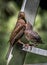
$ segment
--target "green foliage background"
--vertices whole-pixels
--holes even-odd
[[[0,0],[0,65],[6,65],[6,56],[9,46],[8,42],[11,32],[13,29],[16,23],[16,21],[18,16],[19,10],[20,12],[20,7],[18,6],[21,6],[22,2],[22,0],[21,1],[15,0]],[[40,6],[38,9],[37,17],[36,15],[36,17],[34,26],[34,30],[38,32],[42,39],[45,44],[37,46],[40,48],[45,49],[47,50],[47,10],[43,9],[42,10]],[[45,57],[33,54],[29,53],[28,52],[25,60],[25,63],[30,63],[28,64],[33,63],[41,63],[44,62],[42,63],[47,62],[47,57]],[[18,5],[18,3],[19,3],[19,4]]]

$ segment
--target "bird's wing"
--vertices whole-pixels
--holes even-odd
[[[12,43],[16,42],[24,35],[24,31],[25,27],[24,26],[14,38],[13,37]]]
[[[15,39],[17,40],[18,39],[22,36],[24,29],[25,31],[25,26],[24,25],[20,25],[18,26],[13,30],[11,34],[9,42],[10,40],[10,43],[13,43]]]

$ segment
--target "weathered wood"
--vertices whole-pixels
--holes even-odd
[[[17,45],[15,45],[13,51],[12,55],[13,53],[13,57],[10,62],[9,65],[23,65],[24,63],[25,58],[26,54],[27,53],[23,51],[19,49],[18,49]]]
[[[32,24],[33,26],[35,19],[35,18],[37,11],[40,1],[41,0],[29,0],[26,2],[25,11],[25,16],[27,21],[31,23],[29,24]]]
[[[18,49],[17,45],[15,45],[13,50],[13,57],[10,62],[9,65],[23,65],[24,64],[24,60],[25,60],[26,52],[19,49]],[[34,9],[32,7],[28,7],[28,6],[25,8],[25,12],[27,16],[30,16],[30,14],[32,14],[32,13],[29,13],[29,11],[30,9],[29,8]],[[34,4],[33,2],[38,1],[38,4],[39,4],[39,0],[28,0],[26,4],[29,5],[30,3],[31,5]],[[31,18],[31,21],[30,21],[33,24],[34,22],[36,11],[35,11],[35,14],[34,14],[34,10],[33,13],[34,15],[33,15],[33,20],[32,20],[32,16],[30,17]],[[25,40],[25,38],[22,40],[24,43],[28,41]],[[38,5],[35,4],[37,6],[36,9],[37,10]],[[28,13],[27,13],[27,10],[28,10]],[[29,14],[29,15],[28,14]],[[32,22],[33,22],[33,23]]]

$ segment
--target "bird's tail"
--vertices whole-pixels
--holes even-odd
[[[44,44],[44,43],[40,36],[39,35],[36,39],[38,43],[43,44]]]
[[[43,40],[39,40],[40,45],[41,44],[44,44]]]

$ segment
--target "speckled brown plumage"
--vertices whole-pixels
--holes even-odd
[[[33,42],[34,43],[41,43],[42,44],[43,43],[40,36],[39,37],[38,33],[33,30],[33,26],[28,22],[26,22],[25,15],[25,13],[24,12],[20,12],[18,18],[17,23],[14,29],[11,34],[10,38],[9,42],[10,40],[10,44],[14,45],[15,42],[18,42],[19,39],[22,38],[23,35],[25,35],[25,38],[29,41]]]

